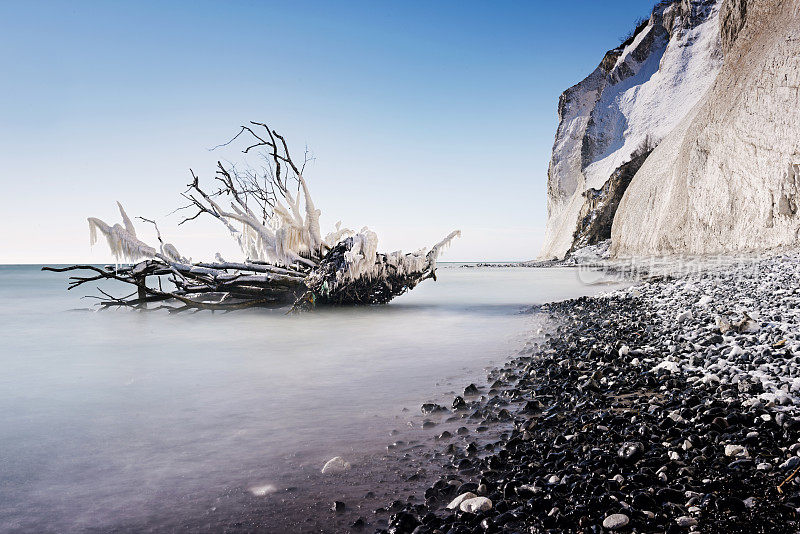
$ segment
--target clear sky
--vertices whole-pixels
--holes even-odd
[[[221,154],[207,149],[227,140],[248,120],[267,121],[286,136],[297,154],[307,145],[316,158],[307,175],[314,200],[323,213],[323,233],[338,220],[356,230],[366,225],[378,232],[381,250],[412,250],[432,244],[456,227],[464,232],[443,260],[521,260],[536,257],[544,234],[546,172],[556,127],[558,94],[586,76],[652,6],[653,0],[578,1],[272,2],[241,1],[195,2],[48,2],[0,1],[0,179],[3,201],[0,210],[0,263],[110,261],[104,242],[89,249],[87,215],[118,223],[114,201],[120,200],[130,214],[160,219],[163,233],[185,254],[199,260],[217,251],[235,257],[235,246],[222,228],[210,220],[177,228],[178,217],[166,215],[179,205],[190,167],[207,178]],[[140,234],[153,244],[151,230],[140,223]]]

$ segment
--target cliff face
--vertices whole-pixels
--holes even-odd
[[[675,0],[659,2],[647,22],[636,29],[633,37],[617,48],[608,52],[596,70],[585,79],[562,94],[559,103],[559,123],[548,174],[548,218],[544,245],[540,258],[561,258],[577,244],[593,244],[600,236],[609,234],[614,212],[629,180],[619,180],[609,183],[615,173],[631,177],[644,159],[633,157],[650,143],[656,144],[674,129],[706,92],[716,77],[722,62],[722,40],[719,27],[720,11],[719,0]],[[734,22],[740,11],[733,10],[726,15]],[[594,221],[590,230],[586,229],[586,221]],[[612,191],[616,198],[605,198]]]
[[[800,235],[800,66],[800,0],[724,0],[720,10],[720,35],[725,57],[723,65],[711,88],[645,161],[623,196],[612,226],[612,253],[619,256],[677,252],[700,253],[724,252],[796,244]]]
[[[612,225],[614,217],[625,191],[631,182],[635,174],[642,165],[651,152],[645,145],[641,151],[637,151],[631,156],[631,160],[617,168],[605,183],[601,189],[589,189],[583,193],[584,202],[580,209],[571,249],[574,250],[599,243],[611,238]]]

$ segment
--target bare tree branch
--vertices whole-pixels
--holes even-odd
[[[146,259],[135,264],[102,268],[91,265],[75,265],[68,267],[43,267],[45,271],[81,273],[69,277],[68,290],[96,282],[134,286],[137,291],[117,298],[108,288],[97,288],[99,305],[103,307],[129,307],[144,309],[148,303],[161,302],[155,309],[167,309],[171,314],[191,310],[229,311],[253,307],[290,307],[295,310],[317,306],[385,303],[429,278],[435,279],[436,259],[440,249],[456,236],[456,231],[426,254],[376,253],[377,235],[365,229],[359,235],[340,227],[323,239],[319,226],[319,212],[313,204],[303,173],[313,159],[306,145],[300,167],[293,159],[286,139],[266,123],[252,121],[241,128],[228,142],[215,146],[212,150],[243,140],[243,154],[258,154],[259,166],[251,167],[217,161],[210,188],[202,184],[198,175],[190,168],[191,181],[181,195],[187,203],[171,213],[183,212],[179,226],[206,214],[221,222],[235,239],[246,258],[243,262],[226,262],[217,254],[217,261],[192,263],[181,256],[171,244],[165,243],[155,219],[137,218],[154,226],[160,247],[159,252],[137,238],[132,223],[119,205],[126,226],[109,225],[96,218],[89,219],[93,240],[98,231],[103,232],[119,259]]]

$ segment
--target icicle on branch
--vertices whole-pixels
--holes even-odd
[[[300,309],[322,305],[383,304],[435,275],[438,256],[461,232],[456,230],[431,248],[411,253],[395,252],[387,254],[378,252],[378,236],[365,226],[357,233],[338,224],[323,237],[320,225],[320,210],[316,208],[303,172],[308,161],[307,150],[302,165],[295,164],[284,137],[265,123],[252,122],[242,126],[237,134],[221,147],[244,141],[243,154],[258,153],[263,163],[259,169],[218,163],[212,182],[216,189],[202,185],[199,177],[191,170],[192,181],[182,195],[188,202],[180,211],[192,210],[178,224],[186,224],[202,216],[210,216],[224,226],[242,251],[244,261],[227,262],[216,252],[215,261],[191,263],[170,243],[165,243],[155,220],[139,218],[155,227],[159,248],[152,247],[138,238],[133,223],[118,202],[123,224],[110,225],[95,217],[88,218],[91,244],[96,243],[98,232],[104,235],[117,262],[139,262],[129,266],[101,268],[83,265],[45,269],[59,272],[89,270],[91,275],[70,277],[69,289],[102,280],[112,280],[135,286],[137,292],[119,299],[104,292],[99,304],[105,308],[124,306],[142,308],[151,303],[160,303],[155,309],[167,308],[171,311],[194,309],[230,310],[252,307],[289,307]]]

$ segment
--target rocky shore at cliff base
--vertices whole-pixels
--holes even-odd
[[[442,449],[441,477],[414,501],[392,503],[390,519],[377,531],[390,533],[617,532],[795,532],[800,530],[800,295],[800,254],[791,252],[733,261],[680,276],[660,276],[599,297],[586,297],[534,308],[549,315],[553,327],[502,367],[491,370],[486,387],[471,385],[446,408],[452,418],[499,430],[497,441],[481,443],[474,432],[445,433],[435,446]]]

